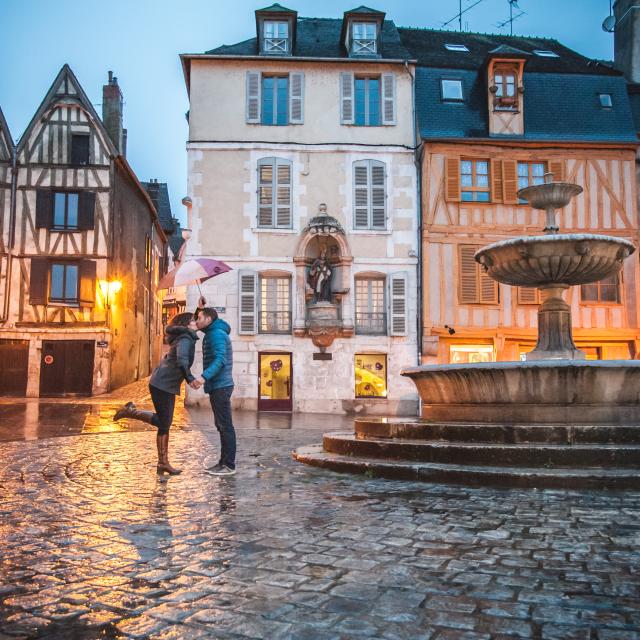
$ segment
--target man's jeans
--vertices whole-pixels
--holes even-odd
[[[215,426],[219,432],[221,441],[221,448],[220,463],[235,470],[236,443],[236,437],[232,419],[231,403],[230,401],[234,386],[230,386],[212,390],[209,395],[214,417]]]

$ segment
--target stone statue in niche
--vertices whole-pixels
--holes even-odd
[[[333,271],[328,259],[326,246],[322,246],[319,257],[315,258],[310,268],[307,278],[307,283],[313,291],[313,301],[318,302],[322,301],[331,302],[331,279]]]

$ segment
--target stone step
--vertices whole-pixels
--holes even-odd
[[[355,431],[359,438],[393,438],[459,442],[488,442],[508,444],[529,443],[567,444],[616,443],[640,444],[640,426],[594,425],[536,425],[526,424],[504,425],[480,423],[432,423],[417,419],[357,418],[355,422]]]
[[[321,445],[313,445],[299,448],[293,452],[294,459],[306,464],[338,472],[364,474],[374,477],[440,483],[462,484],[472,486],[495,486],[529,488],[594,489],[640,489],[640,467],[616,469],[606,468],[555,468],[496,466],[485,466],[415,462],[403,460],[386,461],[374,458],[346,456],[324,451]]]
[[[350,456],[409,461],[490,466],[522,465],[529,467],[634,467],[640,470],[640,444],[563,444],[533,443],[518,444],[445,442],[408,439],[359,438],[352,432],[330,432],[323,435],[323,447],[326,452]]]

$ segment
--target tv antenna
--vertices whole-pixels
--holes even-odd
[[[513,22],[526,14],[518,5],[518,0],[508,0],[509,6],[509,18],[495,25],[499,28],[502,28],[508,24],[510,25],[510,35],[513,35]],[[517,13],[514,14],[514,8],[516,9]]]
[[[459,11],[457,14],[441,25],[442,27],[446,27],[450,24],[456,20],[458,20],[459,26],[459,31],[463,32],[462,23],[462,16],[472,9],[476,6],[483,2],[485,0],[477,0],[470,5],[464,9],[462,8],[463,0],[459,0]],[[473,0],[466,0],[467,3]]]

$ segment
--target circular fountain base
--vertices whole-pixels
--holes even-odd
[[[483,485],[572,488],[640,488],[640,361],[603,362],[565,361],[428,366],[404,370],[403,374],[413,379],[424,402],[423,419],[417,420],[358,418],[353,433],[325,433],[322,446],[304,447],[294,452],[294,457],[301,462],[338,471],[359,473],[392,478]]]

